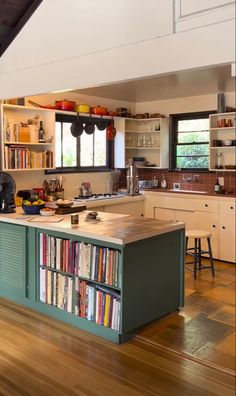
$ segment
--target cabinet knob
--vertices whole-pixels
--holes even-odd
[[[216,228],[216,225],[214,224],[211,226],[214,228]]]
[[[232,206],[229,208],[233,210],[235,208]]]
[[[222,229],[225,229],[225,226],[222,226]]]
[[[205,204],[205,207],[208,207],[208,204]]]

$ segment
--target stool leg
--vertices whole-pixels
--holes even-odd
[[[202,267],[201,264],[201,240],[199,237],[198,244],[198,252],[199,266],[199,270],[200,272]]]
[[[210,263],[211,268],[212,276],[215,277],[214,265],[212,253],[211,244],[210,238],[207,238],[208,246],[209,253]]]
[[[186,241],[185,250],[185,254],[187,254],[188,243],[188,239],[190,238],[186,237]]]
[[[194,241],[194,278],[196,281],[197,267],[197,251],[198,249],[197,250],[198,245],[197,247],[198,243],[197,238],[195,238]]]

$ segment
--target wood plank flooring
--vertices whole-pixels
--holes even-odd
[[[186,358],[175,352],[166,350],[147,341],[136,338],[122,345],[116,345],[38,313],[10,302],[4,299],[0,299],[0,396],[129,396],[191,396],[207,396],[220,395],[229,396],[234,395],[235,379],[232,375],[204,365]]]
[[[200,359],[206,363],[219,366],[221,369],[235,371],[236,354],[235,339],[235,265],[215,261],[215,267],[216,277],[212,278],[210,270],[204,270],[197,274],[197,280],[193,280],[193,275],[190,271],[186,270],[185,281],[185,308],[178,313],[170,315],[143,328],[138,334],[145,339],[182,353],[184,353]]]

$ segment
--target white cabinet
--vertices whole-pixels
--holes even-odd
[[[115,120],[115,126],[117,130],[117,134],[115,140],[115,167],[120,168],[127,166],[128,159],[132,159],[135,157],[144,157],[145,161],[149,167],[156,168],[168,168],[169,164],[168,147],[168,124],[167,119],[161,118],[137,119],[132,119],[124,118]]]
[[[182,210],[166,208],[162,208],[157,206],[154,209],[154,216],[156,219],[163,220],[167,220],[175,222],[184,222],[185,224],[185,229],[188,230],[193,228],[194,226],[194,212],[189,210]]]
[[[196,229],[208,231],[211,233],[211,244],[213,256],[215,258],[219,258],[218,240],[219,238],[219,226],[218,213],[195,211],[194,215],[194,219],[195,225],[193,228]],[[205,238],[201,241],[202,249],[204,250],[208,250],[208,246]]]
[[[219,248],[219,259],[232,262],[236,262],[235,239],[236,235],[235,234],[235,203],[224,202],[220,202],[219,211],[219,241],[220,239]]]
[[[183,193],[178,197],[174,196],[170,193],[147,193],[144,205],[144,216],[149,218],[154,217],[161,220],[178,221],[185,222],[186,230],[193,229],[201,229],[211,232],[211,243],[214,258],[235,263],[236,259],[235,246],[235,200],[231,199],[224,199],[217,197],[207,197],[203,199],[198,196],[190,194],[186,197]],[[203,249],[207,250],[206,241],[202,240],[202,245]]]
[[[236,112],[230,112],[226,113],[210,114],[210,139],[209,137],[210,146],[209,148],[210,162],[209,166],[210,170],[219,171],[219,170],[228,171],[236,171],[236,138],[235,134],[236,130]]]
[[[1,162],[0,166],[2,171],[13,171],[47,169],[54,168],[55,162],[55,141],[54,137],[55,133],[55,112],[51,110],[47,110],[39,108],[35,109],[34,108],[15,105],[2,104],[0,110],[1,117],[0,122],[0,144]],[[45,143],[38,143],[38,137],[39,121],[42,121],[46,137],[45,138]],[[37,124],[30,124],[29,120],[35,121],[38,116]]]
[[[117,204],[105,206],[105,212],[114,213],[126,214],[129,215],[139,217],[139,216],[143,216],[143,201],[137,201],[135,202],[129,202],[122,204]]]
[[[174,210],[172,209],[164,208],[156,206],[154,206],[154,218],[159,220],[174,221]]]
[[[175,8],[175,28],[176,32],[187,31],[208,25],[211,25],[230,20],[232,19],[235,12],[235,5],[234,1],[226,0],[174,0]]]

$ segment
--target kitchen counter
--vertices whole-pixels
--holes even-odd
[[[232,193],[219,194],[217,193],[204,191],[192,190],[181,190],[167,189],[163,189],[160,188],[156,189],[150,189],[142,190],[142,192],[145,196],[146,193],[154,193],[152,192],[159,193],[164,193],[173,195],[178,194],[192,195],[199,196],[199,197],[206,196],[210,197],[227,199],[228,198],[232,199],[236,199],[236,194]]]
[[[15,214],[0,214],[0,296],[4,297],[79,328],[118,343],[124,342],[135,334],[137,329],[182,307],[184,303],[184,224],[113,213],[99,212],[99,220],[86,221],[87,211],[79,212],[79,226],[71,226],[70,215],[60,215],[44,217],[39,215],[33,216],[24,215],[20,207]],[[57,218],[62,220],[58,222],[51,222]]]
[[[102,212],[98,212],[98,220],[91,220],[87,221],[86,217],[89,211],[84,211],[79,213],[79,222],[78,226],[72,226],[71,224],[70,215],[59,215],[44,217],[40,215],[33,216],[25,215],[23,212],[22,208],[17,208],[17,213],[11,214],[0,214],[0,222],[6,222],[8,223],[50,230],[78,236],[100,240],[121,245],[137,241],[184,228],[184,223],[175,223],[167,221],[163,221],[154,219],[147,219],[140,217],[133,217],[126,215]],[[53,222],[57,219],[63,219],[58,222]]]
[[[144,201],[146,199],[145,198],[144,194],[140,194],[135,196],[125,195],[114,198],[96,199],[89,200],[85,200],[81,202],[76,202],[75,201],[74,206],[81,206],[86,205],[87,208],[93,208],[97,206],[104,206],[120,204],[124,204],[128,203]]]

